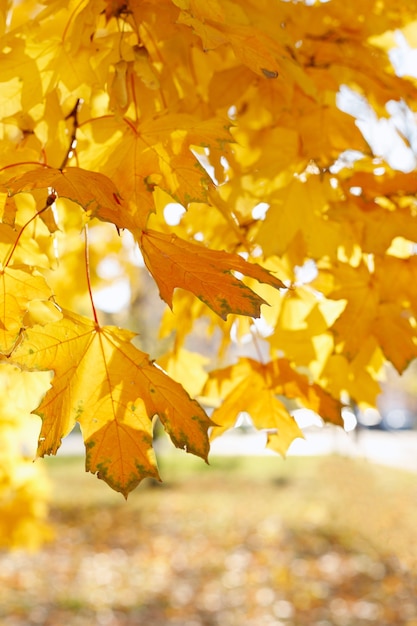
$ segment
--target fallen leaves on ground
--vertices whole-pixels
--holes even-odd
[[[223,461],[208,471],[204,469],[189,478],[154,489],[142,487],[126,504],[113,497],[102,501],[104,489],[83,493],[84,505],[67,500],[53,511],[57,540],[36,554],[20,552],[0,554],[0,619],[2,626],[70,624],[74,626],[101,624],[108,626],[169,625],[188,626],[280,626],[284,625],[381,626],[415,626],[416,549],[411,512],[416,495],[415,484],[402,473],[375,468],[365,463],[335,457],[327,460],[304,460],[300,470],[297,460],[255,459],[258,464],[269,463],[269,477],[250,478],[248,473],[242,475],[239,459]],[[331,475],[333,482],[323,486]],[[316,482],[320,474],[324,482]]]

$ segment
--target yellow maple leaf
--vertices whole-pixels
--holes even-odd
[[[242,358],[234,365],[211,372],[203,393],[208,397],[222,398],[221,406],[215,410],[212,416],[213,420],[218,426],[214,428],[211,437],[215,438],[234,426],[237,417],[240,412],[249,412],[255,426],[259,429],[265,429],[276,435],[270,439],[269,446],[284,456],[291,442],[298,437],[303,437],[302,432],[284,404],[277,396],[285,396],[299,401],[303,406],[312,410],[321,416],[323,420],[339,425],[343,425],[341,414],[342,404],[333,398],[317,384],[308,382],[307,377],[295,371],[286,359],[277,359],[264,365],[248,358]]]
[[[331,354],[329,357],[321,374],[321,381],[328,391],[336,397],[347,392],[352,399],[369,403],[370,405],[374,405],[377,397],[381,392],[380,386],[373,376],[369,366],[376,349],[375,341],[372,337],[370,340],[365,342],[354,359],[350,362],[343,354]]]
[[[130,344],[133,333],[112,327],[101,327],[93,321],[64,311],[64,318],[58,322],[35,327],[27,331],[25,339],[12,355],[13,361],[31,370],[53,370],[55,374],[50,389],[37,410],[43,421],[37,455],[56,454],[62,440],[73,428],[76,422],[80,424],[87,451],[86,468],[103,479],[113,488],[126,496],[145,476],[159,477],[152,442],[152,417],[158,415],[175,445],[206,459],[209,448],[207,432],[211,422],[202,409],[183,389],[149,361],[148,356]]]
[[[332,274],[336,279],[336,288],[327,296],[333,299],[346,299],[347,304],[344,310],[333,324],[332,329],[338,342],[342,342],[344,352],[348,358],[352,359],[358,352],[360,347],[364,340],[372,331],[372,324],[377,314],[379,300],[378,289],[376,284],[364,263],[360,263],[360,267],[354,268],[347,264],[341,264],[332,270]]]
[[[365,340],[371,335],[376,338],[385,355],[401,373],[417,354],[417,347],[415,343],[415,329],[410,321],[411,315],[409,309],[410,287],[406,279],[409,270],[413,271],[413,265],[399,259],[387,259],[376,264],[377,272],[370,272],[363,262],[356,269],[347,264],[340,264],[331,271],[336,283],[335,287],[328,295],[329,299],[346,299],[346,307],[333,324],[331,329],[335,336],[336,344],[343,347],[343,353],[351,360],[356,356]],[[403,267],[404,272],[397,285],[391,283],[393,269]]]
[[[323,255],[334,257],[340,241],[340,227],[335,223],[329,222],[322,217],[326,213],[329,201],[335,197],[335,192],[331,187],[329,179],[320,177],[316,175],[308,175],[305,180],[295,177],[291,177],[287,184],[274,193],[271,199],[271,206],[266,215],[265,220],[259,223],[259,231],[256,239],[261,246],[266,256],[275,254],[282,255],[288,248],[296,236],[301,233],[308,252],[314,258],[319,258]]]
[[[400,374],[405,370],[412,360],[417,357],[417,346],[415,342],[415,332],[407,316],[402,308],[396,303],[384,303],[379,306],[377,315],[372,324],[372,331],[386,357],[394,366]]]
[[[271,384],[276,391],[288,398],[299,401],[301,405],[317,413],[325,422],[334,424],[339,426],[343,426],[343,420],[341,414],[342,404],[339,400],[335,398],[318,384],[310,381],[307,376],[298,372],[287,359],[281,358],[270,362],[268,365],[267,373],[270,378]]]
[[[283,404],[277,397],[273,389],[268,389],[262,375],[252,373],[239,383],[225,399],[220,407],[213,412],[213,421],[221,427],[213,429],[213,438],[219,436],[223,432],[234,426],[238,413],[243,412],[249,413],[255,426],[259,429],[265,429],[276,434],[275,445],[275,450],[285,457],[288,448],[294,439],[303,437],[302,432],[293,418]]]

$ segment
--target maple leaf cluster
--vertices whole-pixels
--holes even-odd
[[[399,36],[414,44],[417,1],[381,3],[375,0],[346,3],[195,0],[106,0],[3,3],[0,8],[0,118],[2,138],[0,146],[0,359],[23,372],[53,372],[36,413],[42,418],[38,455],[54,453],[77,422],[81,427],[87,450],[86,468],[126,495],[146,476],[159,477],[152,441],[154,417],[159,417],[174,444],[207,460],[210,429],[214,437],[233,425],[239,411],[248,411],[257,427],[269,429],[268,445],[282,454],[301,432],[288,409],[294,401],[319,413],[325,421],[342,425],[342,399],[373,404],[379,389],[376,378],[386,359],[401,373],[417,355],[414,241],[417,179],[411,167],[403,171],[370,139],[346,101],[346,93],[372,113],[374,123],[385,119],[397,141],[412,153],[416,80],[400,75],[392,54]],[[175,331],[175,347],[156,364],[134,344],[132,332],[100,324],[94,302],[95,268],[106,255],[116,256],[130,277],[134,271],[117,233],[129,232],[168,307],[161,324],[161,335]],[[254,335],[262,350],[262,363],[252,353],[205,374],[206,382],[192,393],[221,404],[211,418],[169,373],[191,371],[194,361],[183,349],[188,335],[202,316],[222,333],[222,351],[227,353],[234,337]],[[182,207],[182,217],[174,227],[166,222],[166,208],[173,203]],[[404,114],[397,121],[388,120],[394,102]]]

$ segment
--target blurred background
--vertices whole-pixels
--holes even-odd
[[[209,467],[200,459],[174,449],[162,433],[155,442],[163,484],[146,480],[125,500],[84,470],[83,443],[77,430],[65,439],[57,457],[32,461],[38,423],[23,404],[19,439],[10,431],[9,454],[25,456],[13,474],[0,474],[3,483],[0,517],[0,626],[91,626],[175,626],[367,626],[417,626],[417,542],[416,367],[413,363],[402,378],[387,368],[377,409],[352,406],[344,411],[345,430],[323,424],[318,416],[301,408],[293,413],[306,437],[293,442],[286,460],[265,449],[266,433],[254,430],[248,414],[240,414],[235,428],[213,442]],[[118,261],[107,260],[96,279],[96,302],[102,322],[128,327],[139,332],[137,344],[157,359],[156,347],[168,350],[174,336],[158,337],[159,323],[165,312],[155,288],[138,260],[128,283],[124,282],[119,251]],[[193,330],[186,347],[210,355],[217,352],[219,338],[208,333],[204,323]],[[9,375],[1,399],[3,419],[7,412],[6,395],[23,396]],[[248,342],[233,347],[236,354],[250,354],[254,347]],[[14,428],[17,420],[12,416],[4,428]]]
[[[286,461],[264,450],[263,434],[254,432],[244,415],[240,426],[214,442],[209,466],[199,459],[175,449],[162,435],[158,440],[158,457],[163,484],[146,480],[125,500],[92,475],[84,473],[81,438],[75,433],[65,440],[60,456],[35,462],[45,472],[50,491],[47,530],[41,545],[0,551],[0,624],[4,626],[55,626],[59,624],[123,626],[145,625],[212,626],[298,626],[417,625],[416,599],[417,581],[417,488],[413,431],[389,432],[364,428],[346,433],[334,427],[305,426],[305,440],[296,440]],[[408,450],[410,467],[405,470],[401,450]],[[311,415],[298,416],[306,422]]]

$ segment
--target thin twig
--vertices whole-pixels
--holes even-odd
[[[73,108],[70,112],[65,118],[66,121],[72,118],[73,122],[72,134],[70,138],[69,147],[65,156],[59,169],[62,170],[67,164],[74,154],[75,148],[76,150],[77,140],[76,134],[79,126],[78,119],[78,114],[84,102],[82,98],[78,98]]]

